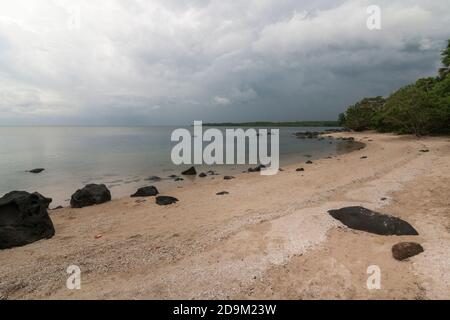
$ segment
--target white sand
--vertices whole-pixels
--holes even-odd
[[[91,208],[58,210],[51,213],[56,229],[56,237],[19,248],[0,251],[0,296],[9,299],[22,298],[55,299],[59,298],[196,299],[204,298],[355,299],[404,299],[450,298],[450,201],[450,144],[448,138],[416,138],[370,133],[352,134],[356,139],[367,143],[367,148],[330,159],[315,160],[313,165],[300,164],[288,167],[277,176],[264,177],[257,174],[242,174],[230,181],[204,179],[181,189],[176,188],[165,194],[179,198],[180,203],[167,207],[158,207],[151,198],[143,203],[136,203],[136,199],[125,198]],[[397,216],[410,222],[421,234],[417,237],[385,237],[349,230],[328,215],[326,211],[350,205],[360,205]],[[403,262],[393,260],[390,247],[398,241],[418,241],[425,247],[425,253]],[[74,291],[66,289],[66,268],[74,263],[82,269],[82,289]],[[366,288],[367,267],[373,264],[379,265],[382,272],[382,289],[373,291]],[[229,196],[215,196],[219,191],[229,191]],[[300,166],[307,170],[303,173],[294,171]],[[430,153],[419,153],[424,148],[430,149]]]

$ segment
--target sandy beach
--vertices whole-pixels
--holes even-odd
[[[163,194],[180,199],[177,204],[165,207],[156,206],[154,198],[139,199],[123,198],[101,205],[80,209],[66,208],[50,212],[57,233],[52,239],[39,241],[28,246],[0,251],[0,299],[288,299],[450,299],[450,137],[421,138],[364,132],[360,133],[336,133],[336,137],[352,137],[366,144],[366,148],[330,158],[289,166],[275,176],[262,176],[257,173],[239,174],[234,180],[224,181],[222,176],[209,177],[181,188],[177,187]],[[349,206],[361,206],[404,219],[417,229],[419,236],[381,236],[349,229],[330,216],[326,211]],[[424,253],[402,262],[395,260],[391,252],[392,245],[403,241],[416,241],[424,247]],[[71,264],[81,267],[81,290],[66,289],[67,269]],[[372,264],[381,268],[381,289],[368,291],[367,284],[367,269]],[[217,196],[220,191],[228,191],[229,195]],[[306,168],[304,172],[295,172],[298,167]]]

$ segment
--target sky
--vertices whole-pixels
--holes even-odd
[[[0,0],[0,125],[167,125],[188,124],[198,119],[205,122],[252,121],[334,120],[349,105],[366,96],[385,96],[420,77],[435,76],[440,65],[440,53],[450,35],[450,6],[447,0],[226,0],[14,0]],[[366,23],[370,16],[366,9],[373,4],[380,8],[380,29],[369,30]]]

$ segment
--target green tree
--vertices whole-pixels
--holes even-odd
[[[345,114],[342,118],[345,122],[345,126],[353,130],[357,131],[361,131],[366,130],[372,128],[373,118],[376,113],[382,108],[385,102],[384,98],[380,96],[376,97],[370,98],[365,98],[354,105],[350,106],[347,110]]]
[[[435,132],[442,128],[443,123],[443,119],[446,111],[436,106],[435,101],[432,94],[426,91],[416,83],[402,88],[390,96],[380,113],[382,123],[386,125],[391,129],[400,133],[412,133],[419,136]]]
[[[450,40],[448,40],[447,48],[442,52],[442,62],[446,67],[450,67]]]

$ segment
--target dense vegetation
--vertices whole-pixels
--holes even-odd
[[[343,126],[356,131],[361,131],[369,129],[375,129],[382,132],[391,132],[416,134],[417,136],[431,134],[450,133],[450,39],[447,47],[442,53],[442,62],[444,67],[439,70],[439,76],[435,77],[420,79],[413,84],[408,85],[400,89],[387,98],[380,97],[370,98],[366,98],[352,106],[348,107],[347,111],[339,116],[339,123]]]
[[[205,123],[204,126],[223,127],[339,127],[340,125],[338,121],[304,121],[282,122],[265,122],[261,121],[259,122],[232,123]]]

